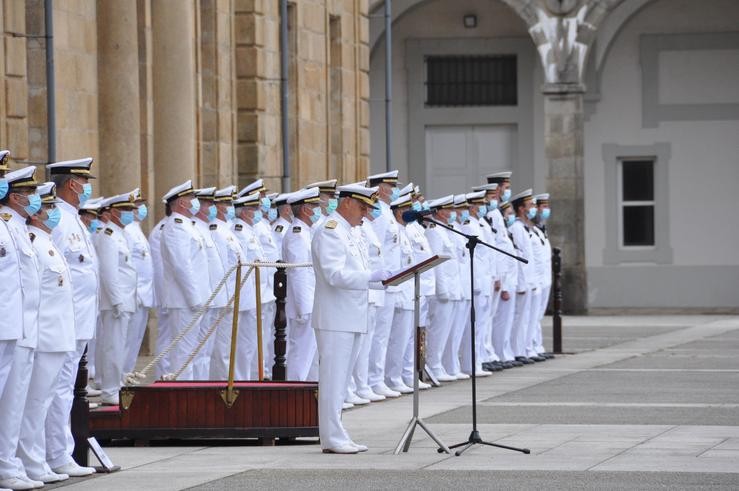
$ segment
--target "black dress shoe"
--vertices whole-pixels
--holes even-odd
[[[501,366],[500,362],[490,362],[489,365],[489,369],[487,370],[495,372],[502,371],[503,369],[502,364]]]
[[[502,367],[505,369],[515,368],[513,367],[517,366],[513,364],[515,363],[511,361],[504,361],[502,363]]]
[[[520,361],[516,360],[513,360],[509,362],[514,367],[521,367],[525,364]]]
[[[556,356],[552,353],[550,352],[546,352],[544,353],[539,356],[543,356],[548,359],[554,359],[555,357]]]
[[[516,356],[516,360],[524,364],[531,364],[535,363],[534,361],[526,357],[522,356],[518,356],[517,358]]]
[[[546,361],[546,358],[542,356],[537,356],[539,355],[528,358],[536,362],[542,362]]]

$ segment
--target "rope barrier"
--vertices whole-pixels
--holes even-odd
[[[231,267],[223,276],[205,304],[198,309],[191,320],[165,348],[150,362],[140,371],[135,371],[125,375],[124,382],[126,386],[137,385],[145,378],[152,368],[158,364],[192,329],[204,314],[209,306],[226,283],[228,279],[237,268],[238,264]],[[175,380],[193,360],[199,351],[200,351],[228,311],[228,306],[233,305],[234,295],[232,295],[226,307],[221,314],[210,327],[203,338],[190,354],[184,364],[174,373],[163,374],[162,380]],[[239,288],[243,286],[252,271],[256,268],[266,267],[287,269],[294,268],[313,267],[313,263],[297,263],[265,262],[257,261],[255,262],[242,263],[242,266],[248,266],[249,268],[243,278]]]

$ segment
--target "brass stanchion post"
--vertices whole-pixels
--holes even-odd
[[[264,378],[263,348],[262,329],[262,314],[261,299],[260,276],[260,268],[256,265],[254,271],[255,272],[256,294],[256,315],[257,337],[258,370],[258,380],[263,382]]]
[[[230,408],[234,403],[238,395],[239,391],[234,389],[234,383],[236,356],[240,299],[241,279],[241,274],[242,266],[239,261],[236,270],[236,275],[233,308],[231,340],[228,381],[227,390],[220,392],[226,406]]]

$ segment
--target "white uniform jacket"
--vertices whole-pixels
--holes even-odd
[[[36,349],[38,344],[38,317],[40,305],[40,270],[36,253],[32,245],[27,227],[24,218],[8,207],[0,208],[0,213],[6,213],[11,216],[6,222],[15,242],[18,246],[21,281],[20,286],[22,292],[23,326],[22,337],[17,341],[17,346]]]
[[[212,236],[225,271],[229,270],[240,262],[242,263],[246,262],[246,256],[237,238],[234,234],[229,223],[216,219],[209,227]],[[235,290],[236,270],[230,274],[226,286],[226,290],[229,300],[234,294]],[[241,270],[245,273],[245,268]]]
[[[498,256],[497,263],[498,273],[501,283],[501,291],[513,292],[516,291],[518,282],[518,261],[502,254]],[[509,235],[508,227],[504,227],[497,232],[496,236],[496,243],[500,244],[501,249],[515,255],[519,255],[518,251],[515,247]],[[497,240],[499,237],[503,240]]]
[[[275,262],[279,260],[281,255],[281,250],[278,250],[269,224],[265,219],[263,219],[251,226],[251,228],[258,240],[262,250],[260,261]],[[274,301],[273,284],[275,268],[261,268],[262,291],[261,298],[263,304]]]
[[[126,237],[131,254],[133,265],[137,273],[136,302],[138,307],[150,308],[154,306],[154,268],[152,260],[151,248],[141,228],[140,222],[136,221],[124,227],[124,233]]]
[[[406,225],[406,232],[413,248],[414,263],[419,263],[433,256],[430,244],[425,234],[425,228],[420,224],[416,222],[411,222]],[[431,269],[421,274],[420,294],[423,296],[430,296],[435,294],[435,274]]]
[[[450,259],[436,267],[432,270],[435,276],[435,295],[441,300],[459,300],[461,297],[461,290],[459,268],[459,264],[456,259],[455,243],[451,240],[451,232],[430,222],[425,232],[433,254],[448,256]]]
[[[257,237],[250,225],[237,217],[233,222],[233,231],[235,236],[239,242],[245,255],[246,262],[264,261],[264,253]],[[240,302],[239,311],[256,310],[256,296],[255,275],[253,270],[242,287],[240,294]],[[260,286],[263,291],[267,281],[263,273],[260,278]],[[245,268],[242,273],[245,275],[249,268]]]
[[[226,271],[211,232],[210,224],[203,221],[198,218],[194,218],[196,232],[200,234],[204,244],[207,258],[209,279],[208,298],[213,292],[224,276]],[[210,308],[224,308],[228,303],[228,293],[225,284],[210,304]],[[217,223],[215,226],[213,230],[217,230]]]
[[[364,248],[368,258],[370,269],[372,271],[384,269],[384,265],[381,248],[382,246],[373,228],[372,223],[369,219],[364,218],[360,227],[358,227],[362,240],[362,247]],[[377,307],[384,307],[385,290],[373,288],[369,290],[369,302]]]
[[[22,336],[23,324],[23,295],[22,297],[19,249],[13,236],[6,222],[12,217],[9,213],[0,211],[0,269],[0,318],[0,341],[17,340]]]
[[[475,269],[474,288],[474,293],[478,295],[490,296],[492,292],[493,277],[490,264],[494,259],[491,253],[496,252],[483,245],[477,245],[475,249],[474,265]],[[483,231],[478,220],[474,218],[466,219],[461,226],[462,233],[475,236],[484,241]]]
[[[74,295],[74,303],[76,338],[80,340],[88,340],[94,337],[99,309],[99,271],[96,251],[91,234],[80,219],[76,208],[60,199],[57,207],[61,210],[62,216],[60,222],[52,231],[52,240],[60,251],[67,262],[71,276]]]
[[[469,253],[466,244],[466,239],[463,237],[450,231],[452,241],[455,245],[455,256],[459,266],[460,290],[460,296],[462,300],[471,300],[472,298],[470,288],[470,268]],[[452,226],[455,230],[462,231],[462,225],[456,221]]]
[[[38,340],[37,351],[44,352],[66,352],[75,350],[76,344],[73,291],[69,269],[66,262],[60,252],[51,240],[50,234],[35,227],[29,227],[32,239],[32,243],[37,256],[40,269],[40,307],[38,317]]]
[[[167,308],[183,309],[188,308],[192,309],[205,303],[210,295],[208,276],[208,263],[205,245],[201,236],[196,230],[190,218],[174,212],[167,221],[162,231],[160,246],[162,261],[163,286],[162,307]]]
[[[510,228],[513,242],[518,251],[520,256],[528,260],[527,264],[517,261],[518,265],[517,291],[521,292],[539,287],[537,278],[529,229],[521,220],[517,219]]]
[[[491,277],[491,292],[495,280],[499,280],[499,277],[497,269],[500,253],[481,245],[477,250],[485,250],[488,255],[488,266]],[[491,245],[498,247],[496,244],[496,237],[492,230],[492,228],[485,218],[480,218],[478,220],[482,234],[481,239]]]
[[[291,222],[280,216],[272,223],[271,227],[272,235],[277,249],[281,257],[283,252],[283,241],[291,226]]]
[[[334,212],[328,218],[315,232],[312,244],[312,253],[316,282],[312,320],[313,329],[319,330],[363,333],[367,330],[368,291],[371,274],[367,257],[351,232],[351,226],[338,212]]]
[[[149,244],[153,267],[154,307],[159,307],[164,304],[162,298],[163,292],[163,271],[161,251],[160,247],[162,232],[169,217],[166,216],[154,226],[149,235]]]
[[[98,253],[100,264],[101,292],[101,310],[113,310],[114,305],[119,305],[122,311],[132,313],[136,311],[136,296],[137,274],[131,257],[131,253],[123,229],[111,221],[102,233],[98,241],[99,248]]]
[[[292,268],[287,270],[287,287],[286,314],[288,318],[301,319],[307,315],[312,313],[313,307],[315,284],[315,276],[313,268]],[[282,256],[287,263],[297,263],[312,262],[311,249],[312,236],[310,226],[298,218],[295,217],[283,241],[283,249]]]
[[[532,252],[537,286],[542,289],[546,284],[547,276],[551,276],[550,270],[547,270],[547,260],[546,256],[548,255],[547,246],[542,232],[535,225],[530,227],[529,226],[530,236],[530,241],[532,248]]]
[[[407,232],[406,226],[399,224],[398,228],[401,257],[401,264],[400,269],[406,269],[414,264],[414,254],[413,247]],[[405,310],[413,310],[414,306],[414,280],[409,280],[398,285],[400,294],[396,300],[396,307]]]

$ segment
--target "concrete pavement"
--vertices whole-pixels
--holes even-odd
[[[478,381],[478,423],[483,438],[496,443],[531,448],[531,455],[477,445],[460,457],[437,454],[434,443],[418,428],[408,455],[391,455],[411,415],[412,397],[378,403],[345,412],[345,424],[355,441],[369,445],[368,453],[351,456],[322,455],[317,445],[307,443],[274,447],[240,446],[210,447],[201,441],[191,446],[108,447],[109,456],[124,469],[117,473],[64,484],[75,489],[131,489],[139,486],[154,489],[241,489],[259,486],[293,489],[376,489],[380,488],[439,489],[476,487],[522,489],[545,486],[579,489],[641,489],[701,487],[739,489],[739,316],[591,316],[565,319],[565,351],[576,353],[533,365],[504,371]],[[421,393],[421,416],[446,444],[466,440],[471,428],[470,383],[465,380]]]

